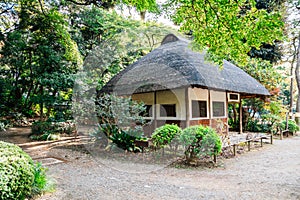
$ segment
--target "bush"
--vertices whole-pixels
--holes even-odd
[[[52,187],[54,186],[53,184],[49,184],[49,182],[46,175],[46,169],[43,167],[42,167],[41,163],[37,163],[34,168],[34,181],[32,187],[32,191],[31,196],[34,196],[39,195],[47,191],[51,191]]]
[[[276,131],[277,125],[279,121],[280,123],[281,118],[277,115],[271,114],[264,114],[263,116],[262,114],[260,119],[254,118],[249,120],[246,127],[246,130],[252,132],[257,132],[270,133]]]
[[[290,119],[288,121],[288,128],[289,132],[292,132],[299,131],[299,127],[295,121]],[[286,121],[282,121],[280,124],[280,128],[283,130],[286,130]]]
[[[44,192],[53,190],[55,184],[49,184],[47,177],[46,178],[45,168],[42,167],[40,163],[34,164],[30,156],[26,153],[19,147],[13,144],[0,141],[0,199],[22,200],[26,198],[41,194]]]
[[[99,122],[99,130],[93,133],[93,137],[97,140],[101,139],[102,141],[104,136],[108,139],[107,143],[109,147],[111,141],[117,146],[122,149],[135,152],[140,149],[135,145],[135,140],[139,140],[143,135],[143,126],[146,122],[143,118],[143,114],[146,108],[143,103],[139,103],[130,99],[132,98],[119,97],[112,95],[107,94],[102,96],[98,97],[96,104],[96,109],[97,115]]]
[[[198,157],[204,156],[208,156],[217,155],[221,152],[222,144],[221,140],[217,133],[216,134],[215,130],[210,127],[205,127],[201,125],[197,125],[199,126],[192,126],[187,128],[183,130],[182,134],[180,134],[178,139],[180,143],[184,145],[185,147],[185,151],[186,161],[190,161]]]
[[[74,123],[72,122],[61,122],[37,121],[39,122],[34,122],[31,127],[32,131],[32,135],[30,137],[31,139],[36,140],[54,140],[59,139],[59,134],[65,134],[69,135],[76,131],[76,128]]]
[[[141,137],[135,136],[134,135],[131,130],[127,131],[120,130],[120,133],[116,132],[113,133],[110,137],[110,138],[115,145],[117,145],[117,147],[121,148],[121,149],[133,152],[138,152],[142,150],[137,146],[135,145],[135,141],[141,139]]]
[[[32,160],[30,156],[24,152],[21,148],[13,144],[8,143],[0,141],[0,199],[14,199],[18,200],[20,199],[24,199],[31,194],[32,186],[34,182],[34,165]]]
[[[181,128],[174,124],[166,124],[156,129],[151,137],[154,147],[159,148],[161,148],[171,143],[171,141],[179,135],[180,135],[182,131]]]

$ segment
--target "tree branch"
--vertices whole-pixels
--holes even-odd
[[[0,15],[4,14],[10,10],[15,6],[13,4],[12,6],[4,10],[0,13]]]

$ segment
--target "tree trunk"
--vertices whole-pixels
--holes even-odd
[[[140,13],[140,17],[142,21],[145,21],[146,11],[141,11]]]
[[[296,65],[295,74],[297,84],[298,94],[300,90],[300,35],[299,33],[298,39],[297,56],[296,63],[297,61]],[[300,111],[300,96],[299,94],[297,98],[296,108],[297,116],[296,114],[296,119],[298,126],[300,123],[300,119],[299,115]]]
[[[294,82],[293,76],[290,81],[291,81],[290,86],[290,99],[289,112],[292,113],[293,111],[293,103],[294,99],[293,98],[293,80]],[[291,75],[292,77],[292,74]]]
[[[44,117],[43,119],[44,112],[43,114],[44,104],[43,100],[40,96],[40,121],[43,121]],[[42,97],[43,94],[43,86],[41,86],[40,93]]]

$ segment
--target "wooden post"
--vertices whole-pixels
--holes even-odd
[[[212,118],[213,114],[212,111],[211,98],[211,94],[209,88],[208,91],[208,104],[209,112],[208,110],[209,124],[210,128],[212,125]]]
[[[157,99],[156,95],[156,91],[154,91],[154,131],[157,127],[157,104],[156,106],[157,102],[156,99]]]
[[[236,155],[236,144],[233,145],[233,151],[235,157]]]
[[[190,110],[189,95],[189,87],[186,87],[185,90],[185,99],[186,115],[186,127],[189,127],[190,125]]]
[[[251,144],[249,139],[248,144],[248,151],[250,151],[250,148]]]
[[[260,138],[261,142],[261,147],[263,147],[263,138]]]
[[[271,133],[270,139],[270,143],[273,144],[273,133]]]
[[[243,133],[243,125],[242,121],[243,119],[242,114],[243,110],[242,105],[242,101],[240,101],[239,106],[239,132],[240,134]]]
[[[217,156],[215,155],[213,156],[214,162],[215,163],[217,163]]]

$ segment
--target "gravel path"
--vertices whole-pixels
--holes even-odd
[[[248,152],[243,153],[234,158],[218,160],[219,167],[215,168],[184,168],[166,167],[162,165],[139,164],[130,162],[112,161],[105,161],[102,159],[97,159],[83,149],[76,146],[79,140],[68,141],[59,145],[52,142],[33,143],[26,138],[30,132],[29,129],[13,129],[10,132],[0,133],[0,139],[18,144],[30,154],[35,159],[42,157],[52,157],[66,161],[61,163],[47,166],[49,170],[47,173],[56,182],[56,192],[42,196],[37,200],[104,200],[109,199],[118,200],[135,199],[148,200],[160,199],[164,200],[181,199],[228,199],[263,200],[268,199],[272,200],[277,199],[287,200],[288,199],[300,200],[300,136],[290,137],[283,140],[275,140],[273,145],[266,145],[262,148],[257,148]]]
[[[103,164],[102,160],[97,160],[90,155],[75,150],[59,148],[50,149],[49,155],[66,159],[69,162],[48,166],[49,169],[48,174],[56,180],[57,188],[55,193],[43,195],[39,200],[60,200],[65,199],[82,200],[123,199],[121,200],[132,199],[199,199],[266,199],[300,199],[300,136],[296,136],[282,140],[275,140],[273,145],[266,145],[262,148],[248,152],[233,158],[220,161],[221,166],[217,168],[180,169],[169,167],[140,164],[126,164],[115,161],[113,165],[118,166],[116,170]],[[143,168],[147,169],[143,174]],[[134,173],[135,169],[139,173]],[[149,172],[151,167],[153,171]]]

